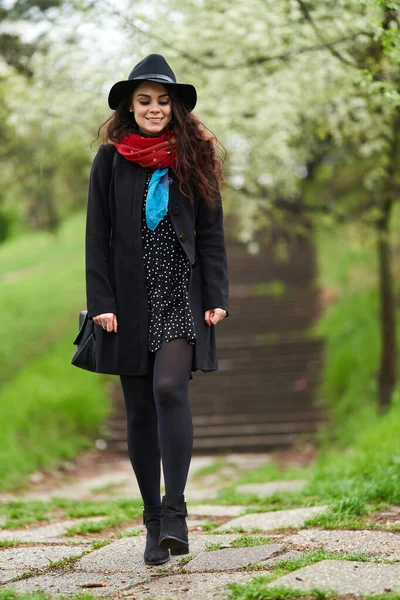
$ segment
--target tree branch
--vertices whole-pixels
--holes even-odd
[[[376,219],[371,220],[366,217],[367,213],[372,209],[376,208],[376,202],[372,200],[361,207],[357,207],[354,211],[349,211],[346,213],[338,211],[326,204],[307,204],[303,202],[300,196],[291,201],[281,198],[266,198],[271,204],[271,209],[280,209],[292,214],[305,215],[310,214],[319,215],[330,215],[338,222],[342,223],[351,222],[355,220],[366,225],[376,227]],[[249,197],[254,198],[254,194],[249,193],[246,188],[240,188],[240,194]]]
[[[353,40],[360,36],[373,37],[372,32],[361,31],[329,41],[322,40],[321,43],[308,46],[301,46],[295,49],[279,54],[267,56],[261,56],[228,66],[223,63],[212,63],[193,55],[186,51],[178,48],[163,38],[138,26],[133,20],[128,18],[124,14],[124,20],[134,31],[151,39],[155,39],[174,52],[185,59],[207,70],[223,69],[226,70],[233,70],[275,61],[280,62],[285,62],[300,54],[328,49],[331,53],[335,46],[347,41]],[[111,12],[114,16],[121,17],[120,13],[113,8]],[[361,69],[362,67],[348,62],[352,66]]]
[[[365,69],[366,67],[353,62],[347,59],[334,48],[331,42],[328,42],[321,33],[318,28],[308,8],[303,0],[296,0],[305,19],[310,25],[314,31],[317,37],[320,41],[329,50],[332,55],[342,62],[357,69]]]

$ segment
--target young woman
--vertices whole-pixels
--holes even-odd
[[[95,323],[97,371],[120,375],[126,405],[128,452],[144,502],[144,521],[147,531],[144,561],[152,566],[169,561],[169,554],[184,554],[189,552],[184,491],[192,454],[193,428],[187,390],[194,370],[213,371],[218,369],[214,326],[228,315],[228,282],[222,206],[218,184],[222,181],[222,162],[216,151],[217,140],[191,112],[198,99],[193,85],[177,83],[173,72],[163,56],[152,53],[136,65],[127,79],[112,86],[109,96],[109,107],[115,111],[103,126],[109,143],[101,145],[93,163],[90,180],[86,228],[86,280],[88,313]],[[166,495],[160,501],[160,460],[163,467]]]

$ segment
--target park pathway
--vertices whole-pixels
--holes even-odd
[[[400,532],[386,530],[345,531],[303,527],[306,520],[327,510],[327,506],[302,507],[270,512],[253,512],[263,510],[256,504],[218,504],[218,492],[228,484],[233,488],[239,477],[271,459],[267,454],[231,454],[221,459],[206,456],[194,457],[187,489],[190,536],[190,555],[171,558],[171,562],[159,567],[148,567],[143,563],[144,529],[140,517],[97,531],[95,526],[105,519],[94,509],[119,498],[138,499],[139,495],[128,459],[119,457],[108,463],[99,463],[85,473],[75,472],[72,464],[64,477],[55,477],[49,482],[36,474],[29,489],[20,495],[0,494],[2,508],[13,505],[15,512],[38,501],[63,498],[66,506],[78,508],[84,500],[93,507],[93,516],[64,518],[55,514],[45,523],[36,521],[19,528],[11,528],[4,519],[0,524],[0,590],[13,589],[20,594],[42,590],[51,597],[80,594],[87,592],[104,597],[138,600],[223,600],[230,598],[228,584],[246,584],[255,577],[264,576],[264,586],[271,594],[275,586],[303,590],[303,599],[311,589],[336,591],[337,595],[354,594],[361,598],[368,594],[400,593]],[[300,480],[237,485],[236,492],[251,498],[270,496],[278,492],[292,493],[301,489],[305,482]],[[400,507],[392,507],[387,513],[391,526],[400,524]],[[90,525],[85,533],[72,529],[83,522]],[[64,506],[59,499],[59,510]]]

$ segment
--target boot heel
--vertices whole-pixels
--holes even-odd
[[[184,555],[189,554],[189,546],[184,546],[186,547],[176,548],[171,548],[170,550],[170,554],[174,556],[177,555]]]
[[[159,547],[163,549],[170,549],[171,553],[180,555],[181,554],[189,554],[188,530],[186,522],[187,510],[183,495],[165,495],[162,500],[161,509],[161,521],[159,543]]]
[[[160,533],[161,506],[144,506],[143,517],[143,522],[147,529],[146,544],[144,555],[144,561],[146,565],[154,566],[164,564],[170,560],[169,551],[168,549],[162,549],[158,546],[158,542]]]

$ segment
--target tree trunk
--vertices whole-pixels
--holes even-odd
[[[385,203],[384,214],[378,225],[378,240],[377,244],[378,256],[379,280],[380,308],[381,352],[379,379],[379,407],[381,413],[386,412],[390,405],[392,396],[396,382],[396,311],[391,268],[391,254],[389,230],[390,215],[392,207],[392,202],[389,198]]]
[[[396,309],[393,285],[390,239],[390,221],[392,209],[396,198],[395,193],[394,182],[396,175],[400,141],[399,131],[400,123],[400,108],[396,108],[393,124],[393,139],[389,159],[381,218],[377,222],[378,236],[378,260],[379,276],[381,344],[381,356],[379,376],[379,407],[381,413],[386,412],[390,405],[396,381],[397,346],[396,341]]]

